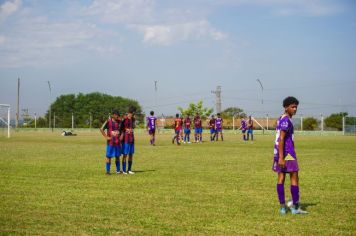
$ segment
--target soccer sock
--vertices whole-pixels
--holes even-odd
[[[126,172],[126,161],[123,161],[122,164],[123,168],[123,172]]]
[[[116,166],[116,171],[119,172],[120,172],[120,161],[117,161],[115,162]]]
[[[221,135],[221,139],[223,142],[223,135]]]
[[[132,161],[128,161],[128,171],[131,171],[132,165]]]
[[[253,134],[251,134],[251,141],[253,141]]]
[[[187,135],[187,141],[190,142],[190,137],[191,136]]]
[[[110,168],[111,164],[112,163],[108,162],[106,164],[106,172],[109,173],[110,172]]]
[[[155,138],[152,139],[152,144],[156,143],[155,142]]]
[[[200,141],[202,141],[202,135],[200,135]]]
[[[291,185],[290,188],[291,193],[292,197],[293,205],[297,206],[299,203],[299,186]]]
[[[280,204],[283,205],[285,204],[285,195],[284,188],[284,184],[277,184],[277,192]]]

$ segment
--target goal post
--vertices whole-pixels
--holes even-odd
[[[0,104],[0,129],[3,129],[6,133],[6,135],[9,139],[10,137],[10,112],[11,106],[8,104]]]

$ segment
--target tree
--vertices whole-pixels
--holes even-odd
[[[203,105],[203,101],[200,101],[195,104],[196,103],[190,103],[187,109],[184,109],[181,107],[176,108],[180,111],[183,116],[190,115],[188,116],[193,116],[198,113],[203,119],[210,116],[212,114],[213,110],[213,108],[204,108]]]
[[[303,120],[303,124],[304,130],[315,130],[318,126],[318,120],[312,117],[307,117]]]
[[[338,113],[334,113],[327,117],[324,121],[326,126],[328,127],[337,129],[339,131],[343,130],[342,129],[342,118],[348,115],[348,113],[346,112],[342,112]]]
[[[56,99],[51,105],[52,115],[56,113],[56,127],[71,127],[72,119],[72,113],[74,114],[75,122],[75,127],[89,127],[90,115],[92,119],[92,127],[99,127],[108,117],[113,110],[116,109],[123,113],[128,111],[130,107],[135,108],[137,114],[136,119],[139,122],[143,122],[142,108],[137,101],[117,96],[113,96],[97,92],[87,94],[79,93],[78,95],[72,94],[62,95],[56,98]],[[45,118],[48,119],[48,111]]]
[[[238,107],[228,107],[230,108],[226,108],[221,114],[223,118],[230,118],[234,116],[236,116],[238,118],[246,117],[246,114],[242,111],[244,110]]]

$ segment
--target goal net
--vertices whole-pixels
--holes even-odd
[[[0,137],[10,137],[10,105],[4,104],[0,104]]]

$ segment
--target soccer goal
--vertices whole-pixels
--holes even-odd
[[[3,136],[10,138],[10,107],[11,109],[10,105],[6,104],[0,104],[0,137]]]

